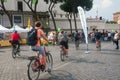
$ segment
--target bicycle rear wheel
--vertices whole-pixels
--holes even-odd
[[[61,61],[64,61],[65,59],[65,55],[63,49],[62,51],[61,49],[60,54]]]
[[[29,80],[38,80],[40,73],[40,71],[39,60],[34,59],[29,61],[31,62],[28,64],[28,68],[27,72]]]
[[[18,49],[14,48],[12,50],[12,56],[15,60],[16,56],[17,50]]]
[[[99,49],[101,52],[101,42],[99,42]]]
[[[48,51],[46,54],[46,67],[49,69],[46,71],[50,72],[51,72],[51,71],[53,67],[53,60],[52,56]]]

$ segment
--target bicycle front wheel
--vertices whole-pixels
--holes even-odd
[[[17,52],[16,48],[13,48],[12,51],[12,56],[14,60],[16,58],[16,54]]]
[[[51,71],[53,67],[53,60],[52,55],[48,52],[47,51],[46,58],[46,67],[48,68],[48,72],[52,72]]]
[[[40,70],[39,61],[35,59],[32,60],[31,59],[29,65],[28,63],[28,68],[27,72],[29,80],[38,80],[40,74]]]

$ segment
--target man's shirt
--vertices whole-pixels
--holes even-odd
[[[14,40],[19,40],[20,38],[19,34],[17,33],[13,33],[11,37],[13,41]]]

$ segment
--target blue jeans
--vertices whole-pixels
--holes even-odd
[[[38,52],[42,55],[44,55],[44,48],[41,46],[31,46],[32,50],[35,51],[40,51]]]

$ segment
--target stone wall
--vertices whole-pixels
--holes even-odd
[[[120,33],[120,24],[107,24],[106,25],[105,20],[87,20],[87,25],[89,32],[92,31],[93,28],[95,28],[99,30],[99,31],[103,31],[103,30],[107,31],[118,30]],[[56,19],[56,26],[64,30],[66,30],[70,31],[70,25],[68,20],[66,19]],[[79,19],[77,19],[77,26],[78,30],[82,30],[82,28],[81,23]],[[50,28],[54,30],[54,28],[52,20],[51,19],[49,23],[51,24],[49,24]],[[74,32],[75,30],[74,21],[72,18],[72,26]]]

